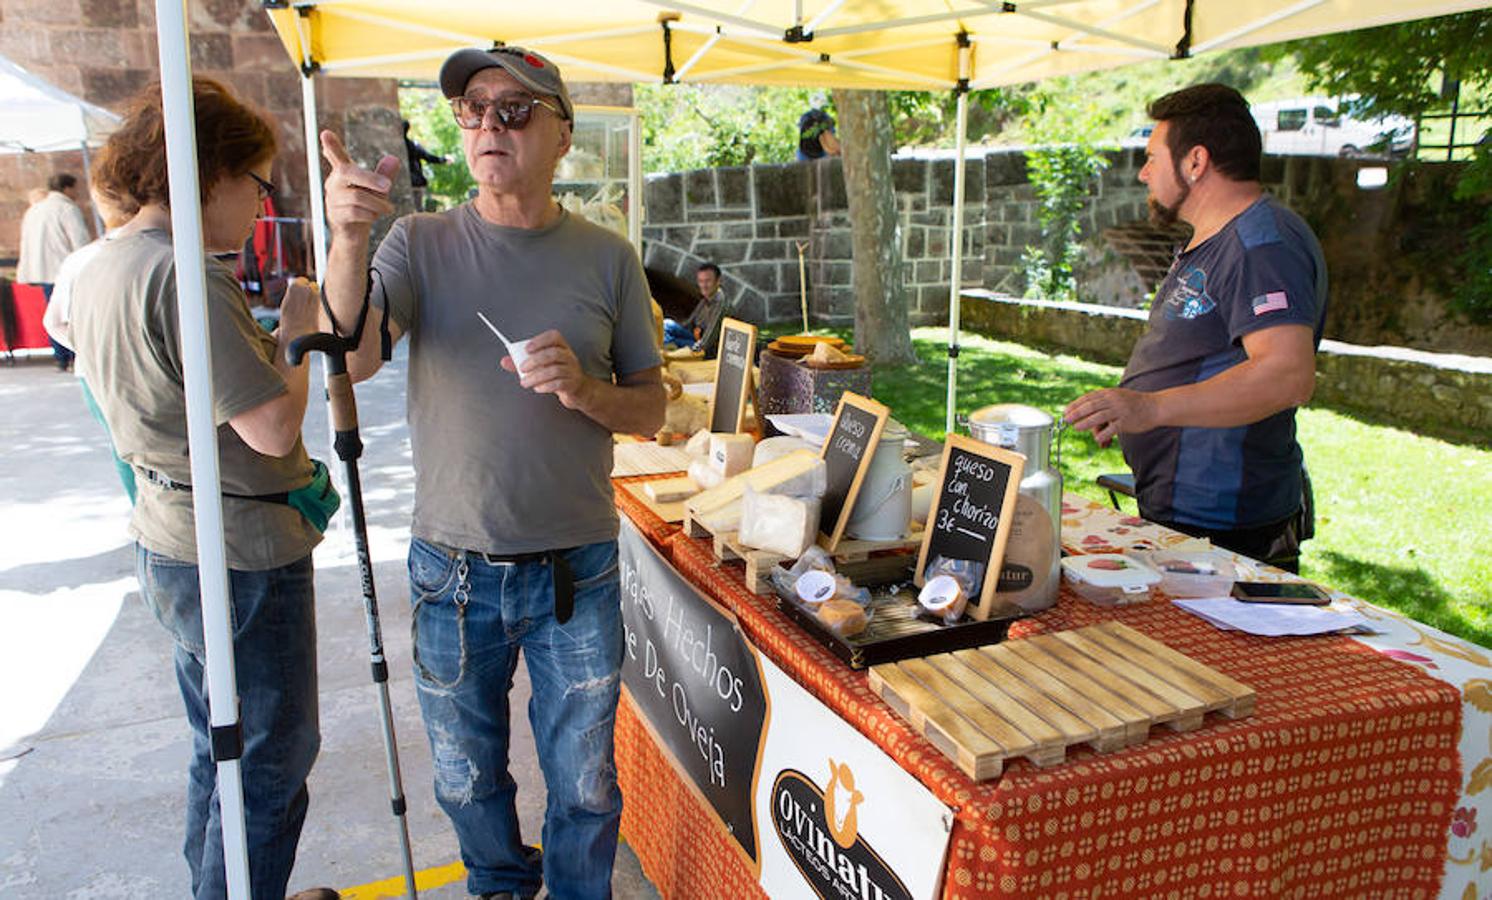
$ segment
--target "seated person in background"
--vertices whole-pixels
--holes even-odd
[[[722,272],[716,264],[707,262],[698,267],[696,278],[700,299],[689,316],[682,321],[665,319],[664,345],[670,347],[690,347],[696,350],[704,349],[708,350],[711,339],[716,332],[724,311],[724,293],[720,286]]]

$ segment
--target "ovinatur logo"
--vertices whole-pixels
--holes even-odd
[[[859,808],[867,799],[856,787],[854,774],[848,764],[837,763],[830,757],[828,790],[821,789],[810,777],[792,768],[781,771],[774,782],[771,799],[773,825],[779,840],[811,888],[824,900],[910,900],[909,890],[869,844],[859,834]]]

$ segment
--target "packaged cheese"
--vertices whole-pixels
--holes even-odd
[[[695,521],[715,533],[739,531],[742,512],[742,497],[747,486],[758,492],[797,497],[802,499],[821,498],[827,488],[827,471],[822,460],[811,451],[798,450],[762,466],[750,469],[698,494],[686,501],[686,510]]]
[[[692,456],[706,457],[709,453],[712,434],[707,429],[701,429],[691,435],[685,446],[686,452]]]
[[[856,602],[840,599],[831,599],[821,604],[816,613],[822,623],[840,637],[851,637],[865,630],[868,621],[865,609]]]
[[[816,499],[806,499],[760,493],[748,488],[743,496],[741,521],[738,540],[747,547],[770,551],[791,558],[798,558],[814,541],[818,531],[820,502]]]
[[[714,469],[707,458],[701,457],[693,460],[690,464],[687,473],[689,478],[702,489],[707,490],[717,487],[724,482],[724,475]]]
[[[714,469],[727,477],[736,475],[752,467],[753,452],[755,443],[751,436],[744,434],[714,433],[710,435],[709,459]]]
[[[800,449],[816,451],[814,447],[802,438],[792,436],[782,435],[764,439],[756,444],[753,452],[752,467],[760,466]]]

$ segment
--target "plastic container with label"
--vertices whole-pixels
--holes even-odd
[[[1142,563],[1120,554],[1090,554],[1062,558],[1061,565],[1066,579],[1083,598],[1098,606],[1122,606],[1148,601],[1151,595],[1151,589],[1162,580],[1160,574]]]
[[[1194,551],[1160,550],[1133,553],[1133,557],[1158,572],[1163,577],[1158,587],[1160,591],[1175,598],[1227,597],[1239,572],[1228,552],[1216,549]]]

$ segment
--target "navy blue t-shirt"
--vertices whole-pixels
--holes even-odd
[[[1119,386],[1149,392],[1204,381],[1248,359],[1241,338],[1259,329],[1285,324],[1309,325],[1319,346],[1327,303],[1327,274],[1321,247],[1303,219],[1268,196],[1261,198],[1201,245],[1177,255],[1152,304],[1149,329],[1134,348]],[[1119,437],[1125,460],[1135,474],[1139,506],[1145,518],[1223,530],[1260,526],[1286,519],[1300,507],[1302,454],[1296,436],[1293,407],[1247,426],[1228,428],[1166,427]]]

